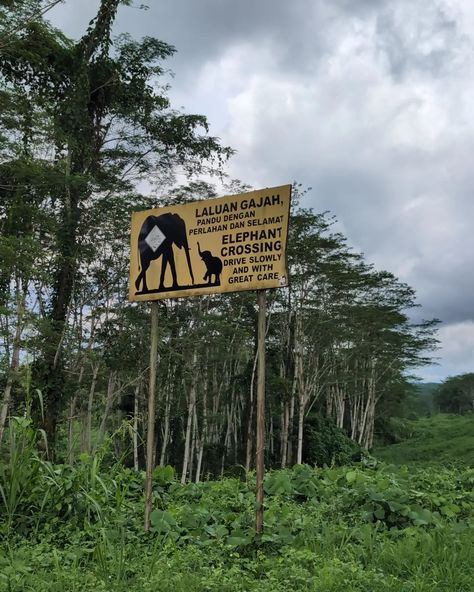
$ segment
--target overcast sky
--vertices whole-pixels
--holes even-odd
[[[422,318],[441,318],[439,364],[417,372],[425,380],[439,381],[450,375],[474,371],[474,200],[471,194],[474,184],[474,2],[462,0],[143,0],[149,7],[148,11],[122,6],[116,23],[115,32],[129,31],[135,38],[150,34],[174,45],[179,52],[167,63],[174,73],[170,95],[175,106],[208,116],[212,133],[238,151],[227,168],[230,175],[258,188],[283,184],[296,180],[311,189],[302,205],[320,211],[329,210],[336,215],[349,242],[379,269],[387,269],[416,289]],[[73,38],[80,37],[98,7],[98,0],[67,0],[47,14],[52,22]]]

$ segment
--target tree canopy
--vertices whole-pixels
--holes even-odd
[[[434,393],[434,400],[440,411],[447,413],[463,414],[468,413],[474,413],[474,373],[466,373],[447,378]]]

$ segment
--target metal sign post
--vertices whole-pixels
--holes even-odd
[[[265,442],[265,344],[266,322],[266,290],[258,290],[258,362],[257,395],[256,430],[256,534],[261,534],[263,531],[264,507],[263,509],[264,491],[264,478],[265,468],[264,464]]]
[[[150,353],[150,368],[149,385],[148,408],[147,438],[146,453],[145,501],[144,528],[146,532],[150,529],[150,517],[152,510],[154,451],[155,405],[156,377],[158,350],[158,302],[154,301],[151,304],[151,330]]]

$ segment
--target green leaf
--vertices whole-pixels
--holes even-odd
[[[233,546],[245,546],[251,544],[254,536],[240,529],[235,529],[231,534],[226,540],[226,544]]]
[[[451,518],[460,513],[461,509],[460,507],[454,504],[446,504],[440,508],[441,513],[449,518]]]
[[[172,530],[177,526],[177,522],[174,518],[169,512],[155,509],[151,514],[150,517],[152,528],[155,531],[159,533],[166,533]]]
[[[349,484],[351,484],[355,482],[357,478],[358,474],[356,471],[348,471],[350,472],[346,473],[346,479]]]
[[[231,546],[244,546],[249,545],[252,541],[252,539],[248,537],[240,536],[229,536],[226,541],[226,545],[227,544]]]
[[[294,489],[292,484],[288,473],[283,471],[277,471],[269,474],[266,480],[265,485],[265,490],[268,494],[273,495],[289,494],[293,493]]]
[[[382,520],[385,518],[385,511],[382,506],[378,506],[376,510],[374,511],[374,515],[377,519]]]
[[[401,510],[405,507],[404,505],[396,501],[388,501],[388,503],[389,507],[392,512],[397,512]]]
[[[427,525],[433,523],[433,514],[429,510],[425,509],[418,509],[420,510],[413,511],[409,513],[409,517],[412,519],[414,524],[418,526],[421,525]]]

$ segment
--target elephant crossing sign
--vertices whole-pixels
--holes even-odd
[[[291,192],[291,184],[242,194],[137,212],[132,215],[129,299],[133,301],[155,300],[218,293],[283,287],[288,284],[286,250]]]

